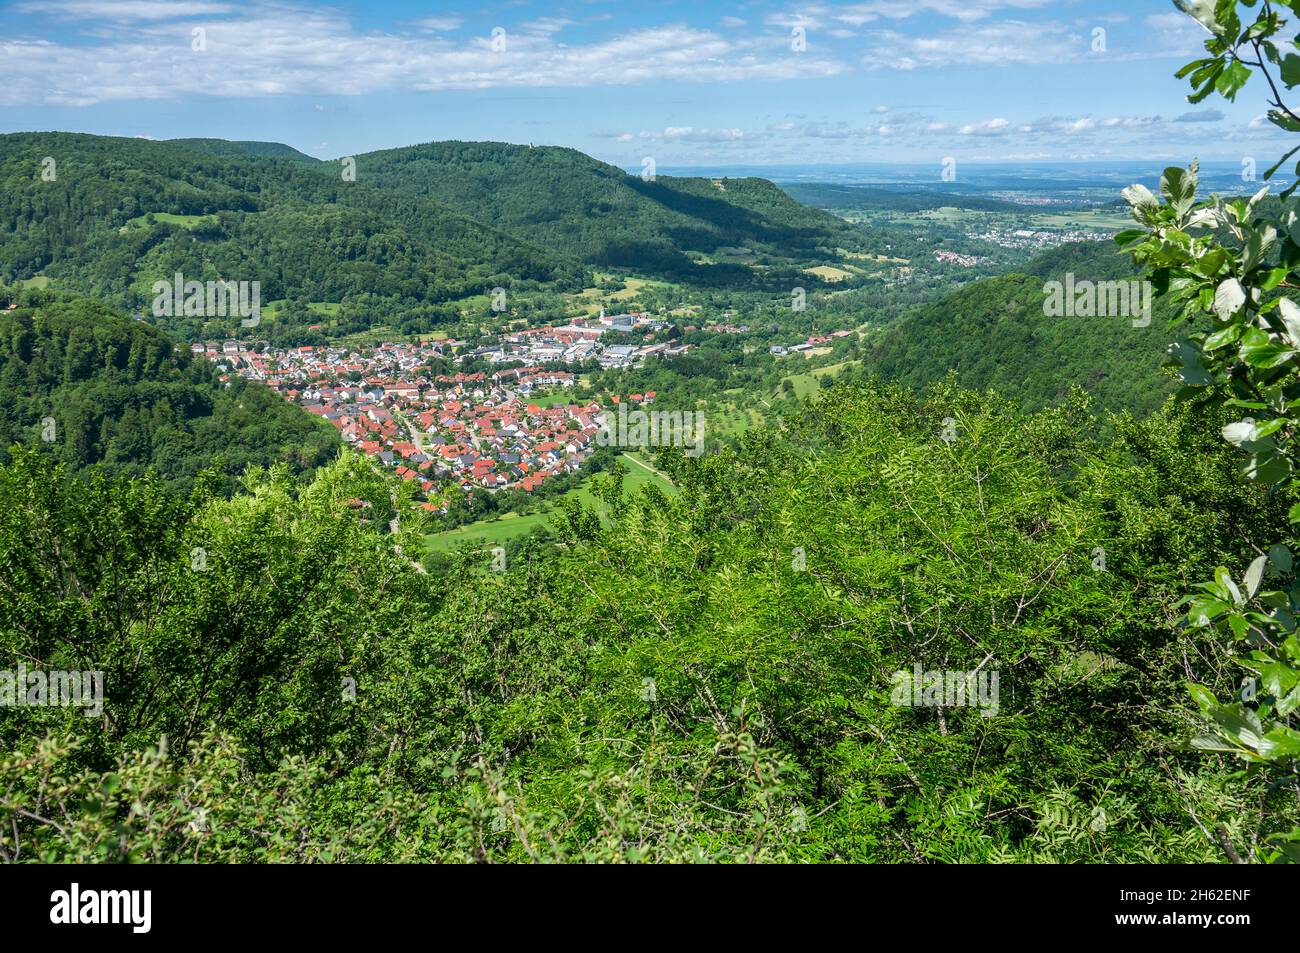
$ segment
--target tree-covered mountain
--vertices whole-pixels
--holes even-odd
[[[334,429],[264,387],[233,376],[223,383],[217,370],[149,324],[129,318],[98,302],[49,291],[8,291],[0,287],[0,393],[0,460],[7,460],[12,444],[35,446],[49,463],[135,476],[152,467],[171,487],[187,487],[202,468],[217,468],[225,476],[227,490],[249,466],[287,465],[292,473],[308,472],[335,456],[340,442]]]
[[[915,388],[928,385],[955,371],[963,386],[995,390],[1032,409],[1060,402],[1074,386],[1083,387],[1103,409],[1150,413],[1173,389],[1172,381],[1159,370],[1171,338],[1168,304],[1154,300],[1149,327],[1135,327],[1133,316],[1052,316],[1045,313],[1045,282],[1072,283],[1141,280],[1128,258],[1117,255],[1112,243],[1070,243],[1047,252],[1027,264],[1021,272],[976,281],[932,304],[915,308],[866,343],[865,371]]]
[[[0,282],[44,278],[140,313],[149,309],[155,280],[259,281],[262,302],[287,301],[258,333],[276,337],[319,320],[310,305],[345,304],[333,317],[340,334],[382,324],[419,332],[460,316],[456,302],[497,288],[578,290],[591,284],[591,267],[634,269],[640,274],[717,287],[787,290],[821,281],[803,270],[861,242],[861,234],[825,212],[799,205],[766,180],[669,178],[647,181],[572,150],[483,143],[439,143],[357,156],[355,181],[340,162],[319,162],[283,144],[200,139],[157,141],[59,133],[20,133],[0,136]],[[174,314],[160,322],[182,337],[236,333],[239,322]]]
[[[224,156],[253,156],[273,158],[286,158],[313,165],[319,165],[323,162],[283,143],[260,141],[245,141],[210,138],[178,138],[165,141],[173,144]]]
[[[426,328],[456,312],[444,303],[501,286],[549,282],[575,290],[587,282],[586,268],[571,259],[504,234],[430,200],[386,192],[360,182],[345,182],[338,164],[308,164],[291,157],[255,155],[240,147],[215,153],[209,144],[196,149],[177,143],[57,133],[0,135],[0,280],[28,279],[40,273],[64,287],[92,294],[136,312],[149,310],[152,283],[182,273],[187,280],[260,281],[262,303],[283,298],[325,303],[366,296],[368,319],[377,323],[404,313]],[[205,332],[201,318],[176,316],[161,322],[186,338]],[[211,337],[238,326],[238,321],[215,320],[206,332]]]
[[[633,268],[639,273],[704,285],[747,284],[759,277],[774,287],[798,273],[796,266],[833,258],[836,247],[859,242],[854,233],[832,215],[798,204],[769,181],[754,178],[716,179],[656,175],[651,181],[568,148],[523,146],[503,143],[450,141],[379,151],[356,156],[358,179],[406,195],[429,197],[518,237],[562,251],[595,267]],[[747,260],[742,263],[715,258],[720,250],[743,250]],[[702,254],[709,262],[696,263]]]

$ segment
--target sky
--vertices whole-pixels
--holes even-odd
[[[1282,137],[1263,121],[1264,89],[1255,79],[1233,104],[1214,98],[1192,107],[1173,71],[1200,52],[1205,32],[1166,0],[863,0],[859,2],[710,2],[706,0],[628,0],[300,3],[295,0],[17,0],[0,6],[0,131],[60,130],[156,138],[199,136],[279,141],[323,159],[441,139],[489,140],[569,146],[629,169],[652,157],[658,167],[968,161],[1000,162],[1237,160],[1258,155],[1266,165],[1285,150]]]

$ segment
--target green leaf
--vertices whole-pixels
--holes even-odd
[[[1233,324],[1212,333],[1206,337],[1202,345],[1202,349],[1207,352],[1212,352],[1235,342],[1241,337],[1242,327],[1237,324]]]
[[[1239,61],[1234,60],[1221,72],[1215,83],[1215,89],[1225,98],[1230,101],[1234,101],[1237,94],[1250,78],[1251,72],[1249,68]]]
[[[1246,591],[1247,598],[1253,598],[1259,590],[1268,559],[1267,555],[1261,555],[1252,561],[1246,572],[1243,581]]]
[[[1171,167],[1165,169],[1160,180],[1160,190],[1180,218],[1188,212],[1194,203],[1199,178],[1196,162],[1186,169]]]
[[[1251,366],[1266,369],[1279,366],[1291,358],[1297,352],[1285,344],[1275,340],[1265,331],[1256,327],[1250,327],[1244,331],[1238,354],[1244,362]]]
[[[1243,272],[1248,273],[1254,270],[1265,258],[1276,242],[1277,232],[1273,226],[1269,225],[1264,226],[1253,229],[1248,233],[1242,255],[1242,264]]]
[[[1179,341],[1169,345],[1168,352],[1172,361],[1179,369],[1179,376],[1188,386],[1197,387],[1207,386],[1213,383],[1213,378],[1209,373],[1203,362],[1200,350],[1189,341]]]
[[[1235,278],[1229,278],[1221,283],[1215,291],[1213,307],[1216,314],[1223,320],[1228,320],[1238,312],[1246,303],[1247,297],[1245,290],[1240,281]]]
[[[1289,53],[1281,59],[1280,70],[1280,75],[1283,83],[1290,89],[1300,83],[1300,55]]]

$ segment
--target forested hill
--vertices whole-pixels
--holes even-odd
[[[356,181],[345,181],[340,162],[319,162],[283,144],[199,139],[156,141],[63,133],[0,134],[0,282],[44,277],[67,289],[94,295],[133,312],[147,309],[153,282],[181,272],[190,280],[260,281],[262,302],[289,301],[294,313],[276,312],[262,332],[270,336],[312,323],[309,304],[344,304],[340,334],[379,324],[420,332],[459,315],[458,303],[497,287],[578,290],[591,284],[590,268],[635,268],[639,274],[714,287],[787,289],[817,281],[804,268],[836,259],[837,249],[858,247],[862,235],[827,212],[802,206],[766,180],[657,177],[651,182],[569,149],[451,141],[356,156]],[[166,329],[186,338],[235,333],[235,321],[220,327],[178,317],[164,321]]]
[[[254,156],[270,158],[286,158],[313,165],[322,165],[321,161],[305,154],[283,143],[258,141],[234,141],[211,138],[179,138],[166,141],[172,144],[225,156]]]
[[[357,157],[358,179],[405,194],[433,198],[516,236],[570,254],[593,266],[635,268],[641,273],[704,284],[727,284],[751,277],[751,262],[760,273],[833,257],[835,248],[856,241],[848,228],[832,215],[799,204],[767,180],[688,178],[656,175],[652,182],[569,148],[524,146],[502,143],[449,141],[374,152]],[[742,264],[706,260],[701,268],[689,251],[708,257],[720,249],[744,249],[753,261]]]
[[[360,182],[344,182],[338,164],[313,166],[293,158],[224,154],[174,143],[58,133],[0,135],[0,282],[44,274],[62,287],[91,294],[133,311],[147,309],[153,282],[181,272],[190,280],[260,281],[262,302],[288,298],[337,303],[348,297],[368,296],[367,315],[378,321],[398,311],[436,324],[440,304],[518,282],[552,282],[573,289],[585,285],[587,271],[572,259],[503,234],[425,198],[387,193]],[[166,327],[185,337],[204,333],[198,321],[172,320]],[[209,328],[213,337],[230,328]]]
[[[1168,307],[1156,301],[1149,327],[1135,327],[1129,317],[1051,317],[1044,315],[1045,281],[1065,281],[1068,272],[1078,281],[1136,280],[1129,259],[1117,255],[1112,242],[1066,244],[1037,257],[1017,273],[976,281],[933,304],[920,307],[879,333],[866,360],[866,370],[913,387],[923,387],[955,370],[963,386],[996,390],[1028,408],[1040,408],[1061,401],[1076,384],[1091,393],[1099,408],[1148,414],[1173,390],[1172,382],[1159,369],[1170,338]]]
[[[0,386],[0,460],[6,460],[13,444],[34,446],[72,468],[94,467],[132,476],[152,467],[171,485],[184,489],[198,471],[220,462],[231,483],[250,465],[287,464],[293,472],[307,472],[334,456],[340,443],[333,429],[267,389],[232,376],[228,387],[219,380],[217,370],[149,324],[131,319],[95,301],[49,292],[0,289]]]

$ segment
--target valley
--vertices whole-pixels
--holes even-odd
[[[1282,29],[1291,5],[1189,2],[1142,13],[1055,2],[775,5],[607,8],[530,1],[493,8],[64,1],[0,8],[0,569],[0,831],[0,863],[185,865],[218,883],[251,865],[325,865],[340,884],[361,864],[630,863],[1099,866],[1272,865],[1300,862],[1300,578],[1300,205],[1288,187],[1300,120],[1284,101],[1300,84],[1300,50]],[[1021,900],[1047,923],[1110,921],[1115,893],[1071,895],[1046,873]],[[158,934],[190,911],[159,885]],[[970,900],[991,910],[1008,887],[991,871]],[[1043,934],[1021,911],[1010,932]],[[216,888],[216,909],[244,909]]]

